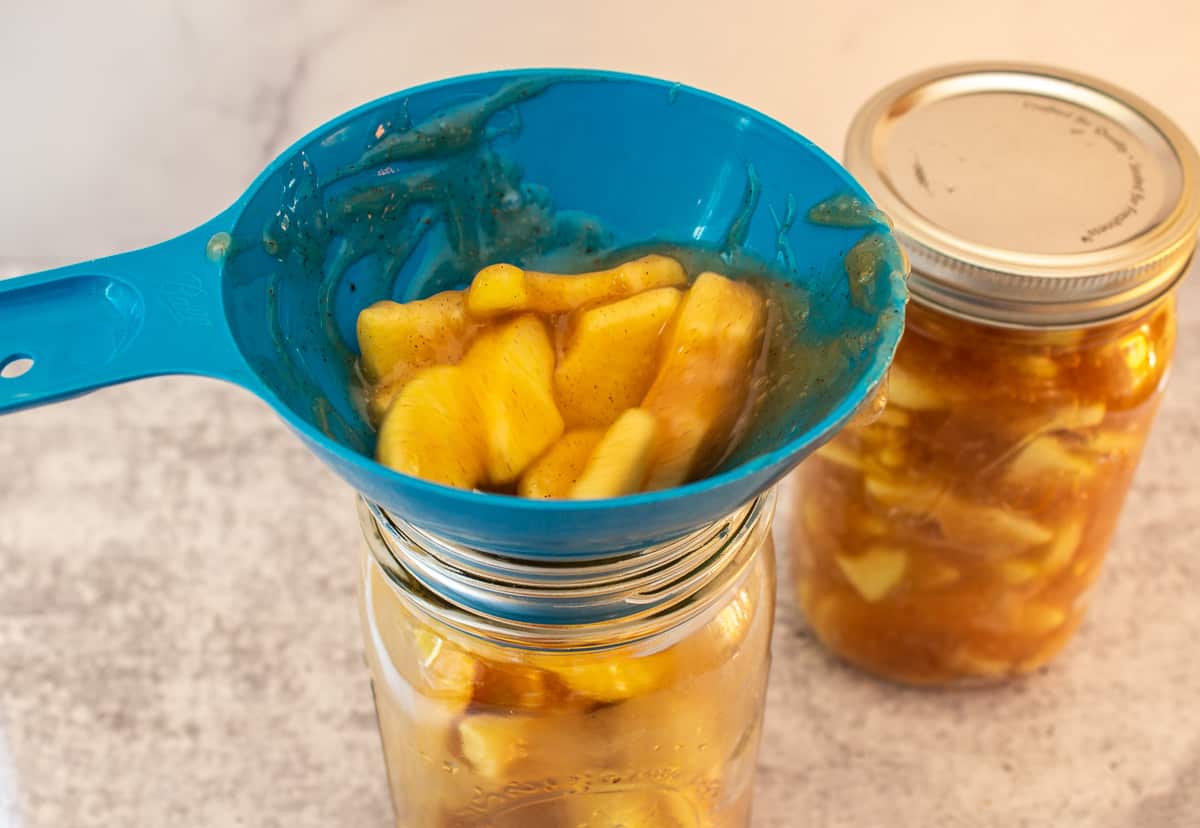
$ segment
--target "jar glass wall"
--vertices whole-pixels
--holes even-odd
[[[798,596],[813,630],[835,653],[875,674],[913,684],[996,679],[1033,671],[1053,658],[1078,628],[1166,382],[1175,342],[1174,298],[1169,297],[1125,319],[1082,330],[1021,331],[962,320],[918,304],[910,305],[908,327],[891,372],[889,404],[874,424],[845,431],[798,471],[798,516],[793,528]]]
[[[476,570],[420,547],[402,523],[364,505],[360,511],[369,549],[364,568],[362,603],[366,647],[398,826],[429,828],[601,828],[743,828],[747,826],[769,660],[774,594],[774,559],[770,533],[773,497],[769,494],[736,514],[678,542],[605,560],[541,567],[497,559]],[[556,610],[534,622],[525,610],[572,605],[591,620],[567,624]],[[447,599],[469,594],[498,599],[486,612]],[[449,579],[445,591],[430,583],[434,569]]]

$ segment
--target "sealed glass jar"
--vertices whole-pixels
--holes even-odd
[[[398,827],[418,828],[746,828],[768,671],[774,595],[774,557],[770,531],[775,495],[767,493],[728,517],[676,541],[600,559],[549,563],[509,558],[446,543],[363,501],[359,516],[368,544],[361,597],[366,647]]]
[[[835,653],[875,674],[913,684],[997,680],[1035,670],[1057,655],[1079,625],[1168,377],[1176,333],[1174,290],[1195,249],[1199,212],[1197,153],[1175,126],[1145,102],[1096,80],[1048,69],[1002,65],[945,68],[906,79],[880,93],[859,112],[848,137],[847,164],[893,221],[912,262],[908,324],[891,372],[888,404],[875,422],[843,432],[798,470],[793,536],[798,597],[815,634]]]

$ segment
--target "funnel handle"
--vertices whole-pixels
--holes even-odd
[[[57,401],[106,386],[153,375],[184,373],[216,377],[254,388],[257,381],[237,347],[224,312],[220,275],[221,235],[233,222],[232,210],[172,240],[144,249],[20,277],[0,281],[0,413]]]

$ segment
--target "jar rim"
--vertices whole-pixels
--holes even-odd
[[[857,112],[846,139],[845,164],[890,217],[912,263],[910,289],[913,300],[952,315],[1011,328],[1075,328],[1103,324],[1136,312],[1173,290],[1188,268],[1200,226],[1200,156],[1181,129],[1162,112],[1125,89],[1077,72],[1025,63],[991,62],[944,66],[910,75],[879,91]]]
[[[359,516],[372,558],[381,568],[394,589],[402,590],[424,613],[468,635],[527,648],[568,648],[572,650],[603,650],[637,641],[677,627],[705,611],[747,572],[758,550],[762,536],[770,531],[776,496],[773,488],[727,516],[679,538],[650,547],[582,561],[539,562],[503,556],[453,543],[415,526],[360,497]]]

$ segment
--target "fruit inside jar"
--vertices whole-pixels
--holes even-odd
[[[1037,332],[992,328],[914,305],[889,378],[889,405],[871,425],[847,430],[802,465],[797,474],[798,517],[794,523],[798,595],[811,627],[835,653],[877,675],[915,685],[995,680],[1036,670],[1056,656],[1078,627],[1161,396],[1175,337],[1174,303],[1170,297],[1131,318],[1087,330]]]
[[[741,828],[748,823],[767,674],[774,599],[774,566],[769,505],[743,531],[735,531],[731,557],[705,581],[711,585],[706,595],[694,594],[676,608],[656,613],[650,631],[633,633],[625,618],[591,625],[591,631],[561,628],[555,642],[524,639],[519,625],[505,625],[505,633],[471,627],[478,619],[439,604],[416,585],[386,573],[378,561],[381,550],[373,547],[364,567],[362,606],[367,655],[398,826],[420,825],[426,828],[573,828],[621,825],[633,828]],[[727,544],[726,533],[718,533],[717,546]],[[572,639],[585,631],[591,643]],[[696,550],[711,559],[715,548]]]

